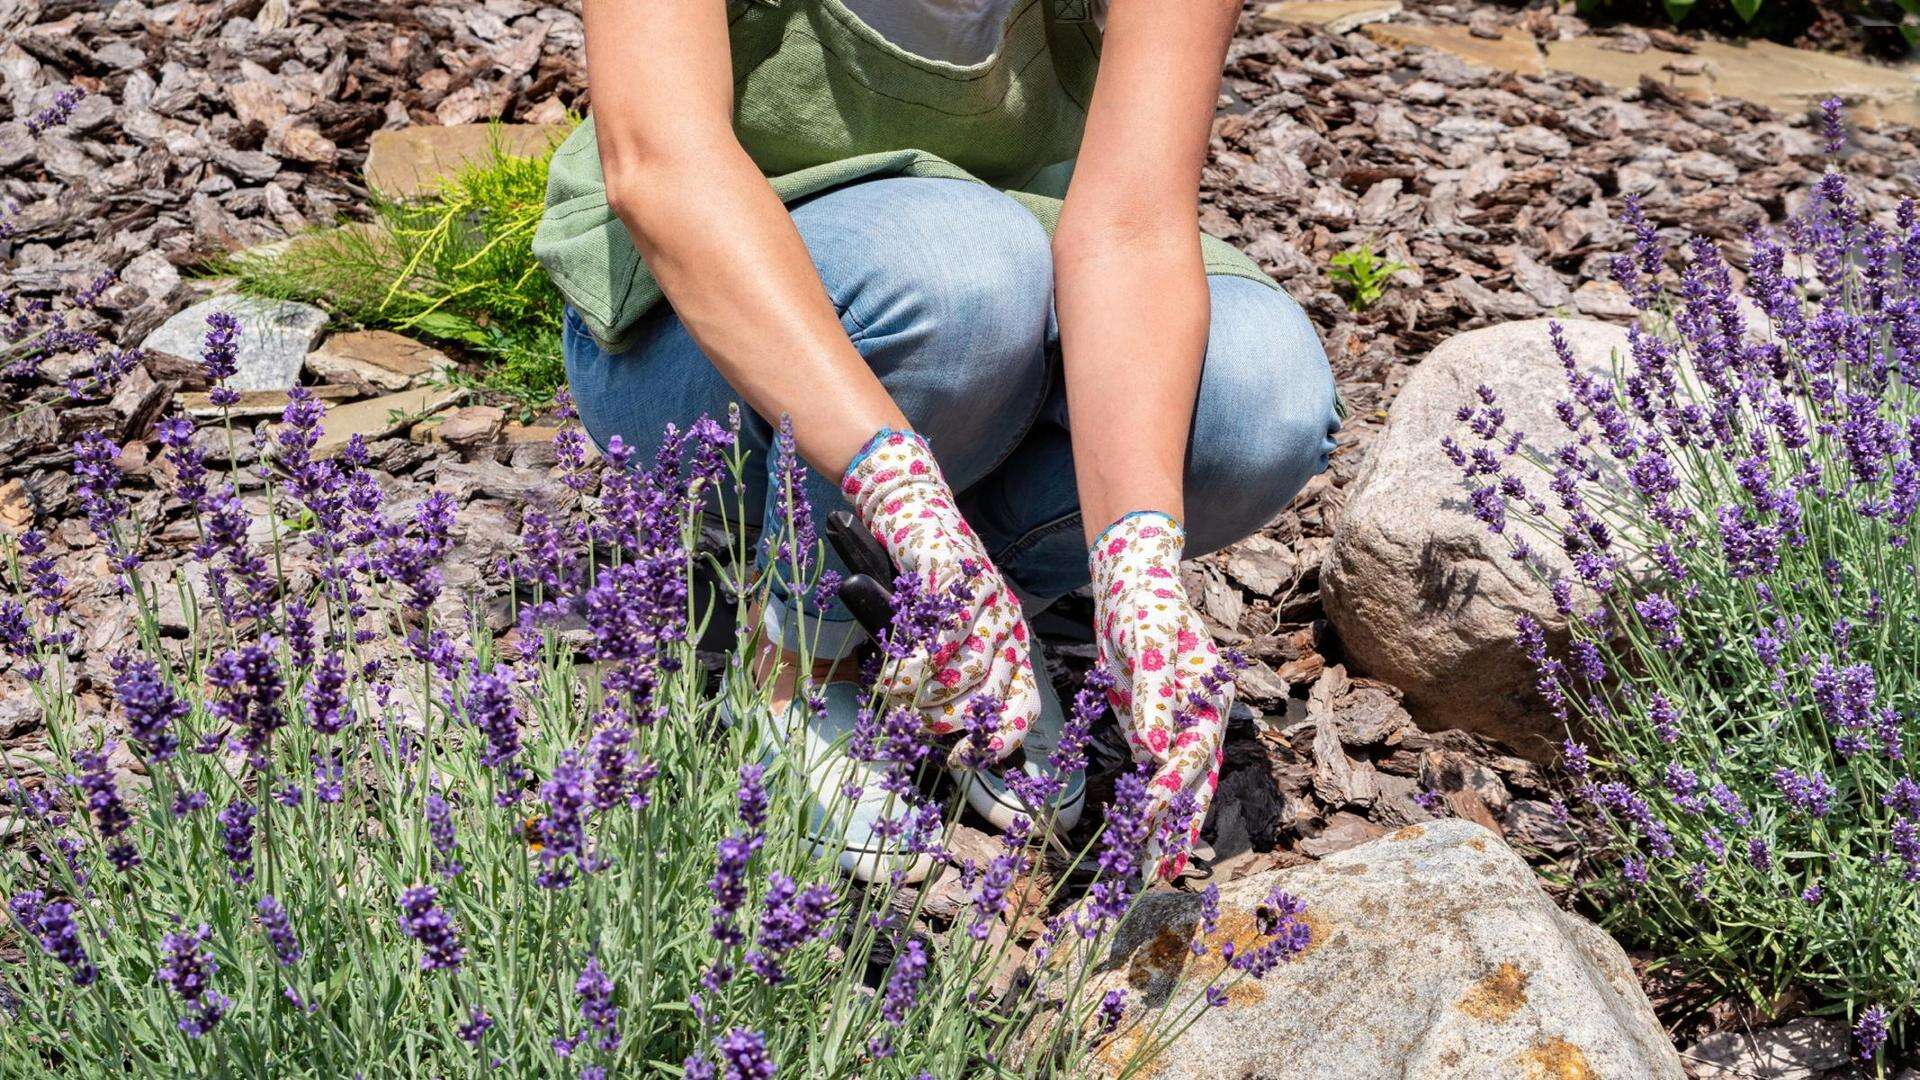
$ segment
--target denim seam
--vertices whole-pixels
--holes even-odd
[[[1039,543],[1067,527],[1083,521],[1081,510],[1076,509],[1071,512],[1032,528],[992,557],[997,566],[1018,557]]]

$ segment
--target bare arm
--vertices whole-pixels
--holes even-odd
[[[1198,236],[1198,189],[1226,50],[1240,6],[1237,0],[1113,0],[1083,143],[1054,241],[1056,301],[1061,330],[1079,496],[1089,540],[1123,513],[1152,508],[1183,520],[1183,466],[1211,312]]]
[[[588,73],[609,205],[633,235],[638,250],[696,342],[748,404],[763,417],[791,416],[800,453],[815,468],[836,479],[866,440],[882,426],[907,427],[905,418],[848,339],[790,216],[732,132],[732,75],[724,5],[710,0],[585,0]]]

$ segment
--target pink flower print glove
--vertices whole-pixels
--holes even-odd
[[[997,725],[984,744],[985,757],[998,762],[1020,747],[1041,706],[1028,646],[1028,630],[1019,602],[956,507],[955,498],[924,438],[914,433],[882,429],[854,461],[841,481],[842,492],[900,571],[918,575],[923,591],[953,596],[956,583],[965,586],[959,612],[904,658],[890,660],[883,666],[879,686],[889,697],[904,699],[920,711],[929,730],[936,735],[950,734],[967,722],[967,704],[984,694],[1000,705]],[[956,763],[968,744],[956,748]]]
[[[1149,820],[1152,824],[1146,862],[1149,873],[1170,881],[1184,869],[1218,782],[1223,750],[1224,721],[1233,699],[1233,686],[1213,641],[1184,593],[1178,571],[1185,540],[1182,527],[1165,513],[1150,511],[1127,514],[1100,534],[1089,555],[1095,599],[1099,661],[1115,682],[1108,695],[1138,762],[1151,762],[1156,772],[1149,782]]]

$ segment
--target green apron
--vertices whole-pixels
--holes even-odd
[[[785,204],[855,181],[886,176],[948,177],[987,183],[1020,201],[1051,234],[1080,141],[1098,62],[1100,36],[1085,0],[1022,0],[1008,17],[1002,44],[993,57],[965,67],[917,56],[888,42],[837,0],[728,0],[736,136]],[[552,160],[545,210],[532,249],[595,339],[611,352],[624,351],[644,314],[663,298],[659,287],[608,205],[591,116],[559,146]],[[1207,273],[1245,276],[1275,287],[1250,258],[1220,240],[1201,237]]]

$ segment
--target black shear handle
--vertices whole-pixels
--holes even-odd
[[[839,590],[839,597],[868,633],[877,638],[890,626],[892,615],[891,583],[895,575],[895,569],[890,558],[877,540],[855,516],[846,511],[835,511],[827,517],[827,536],[849,571]]]

